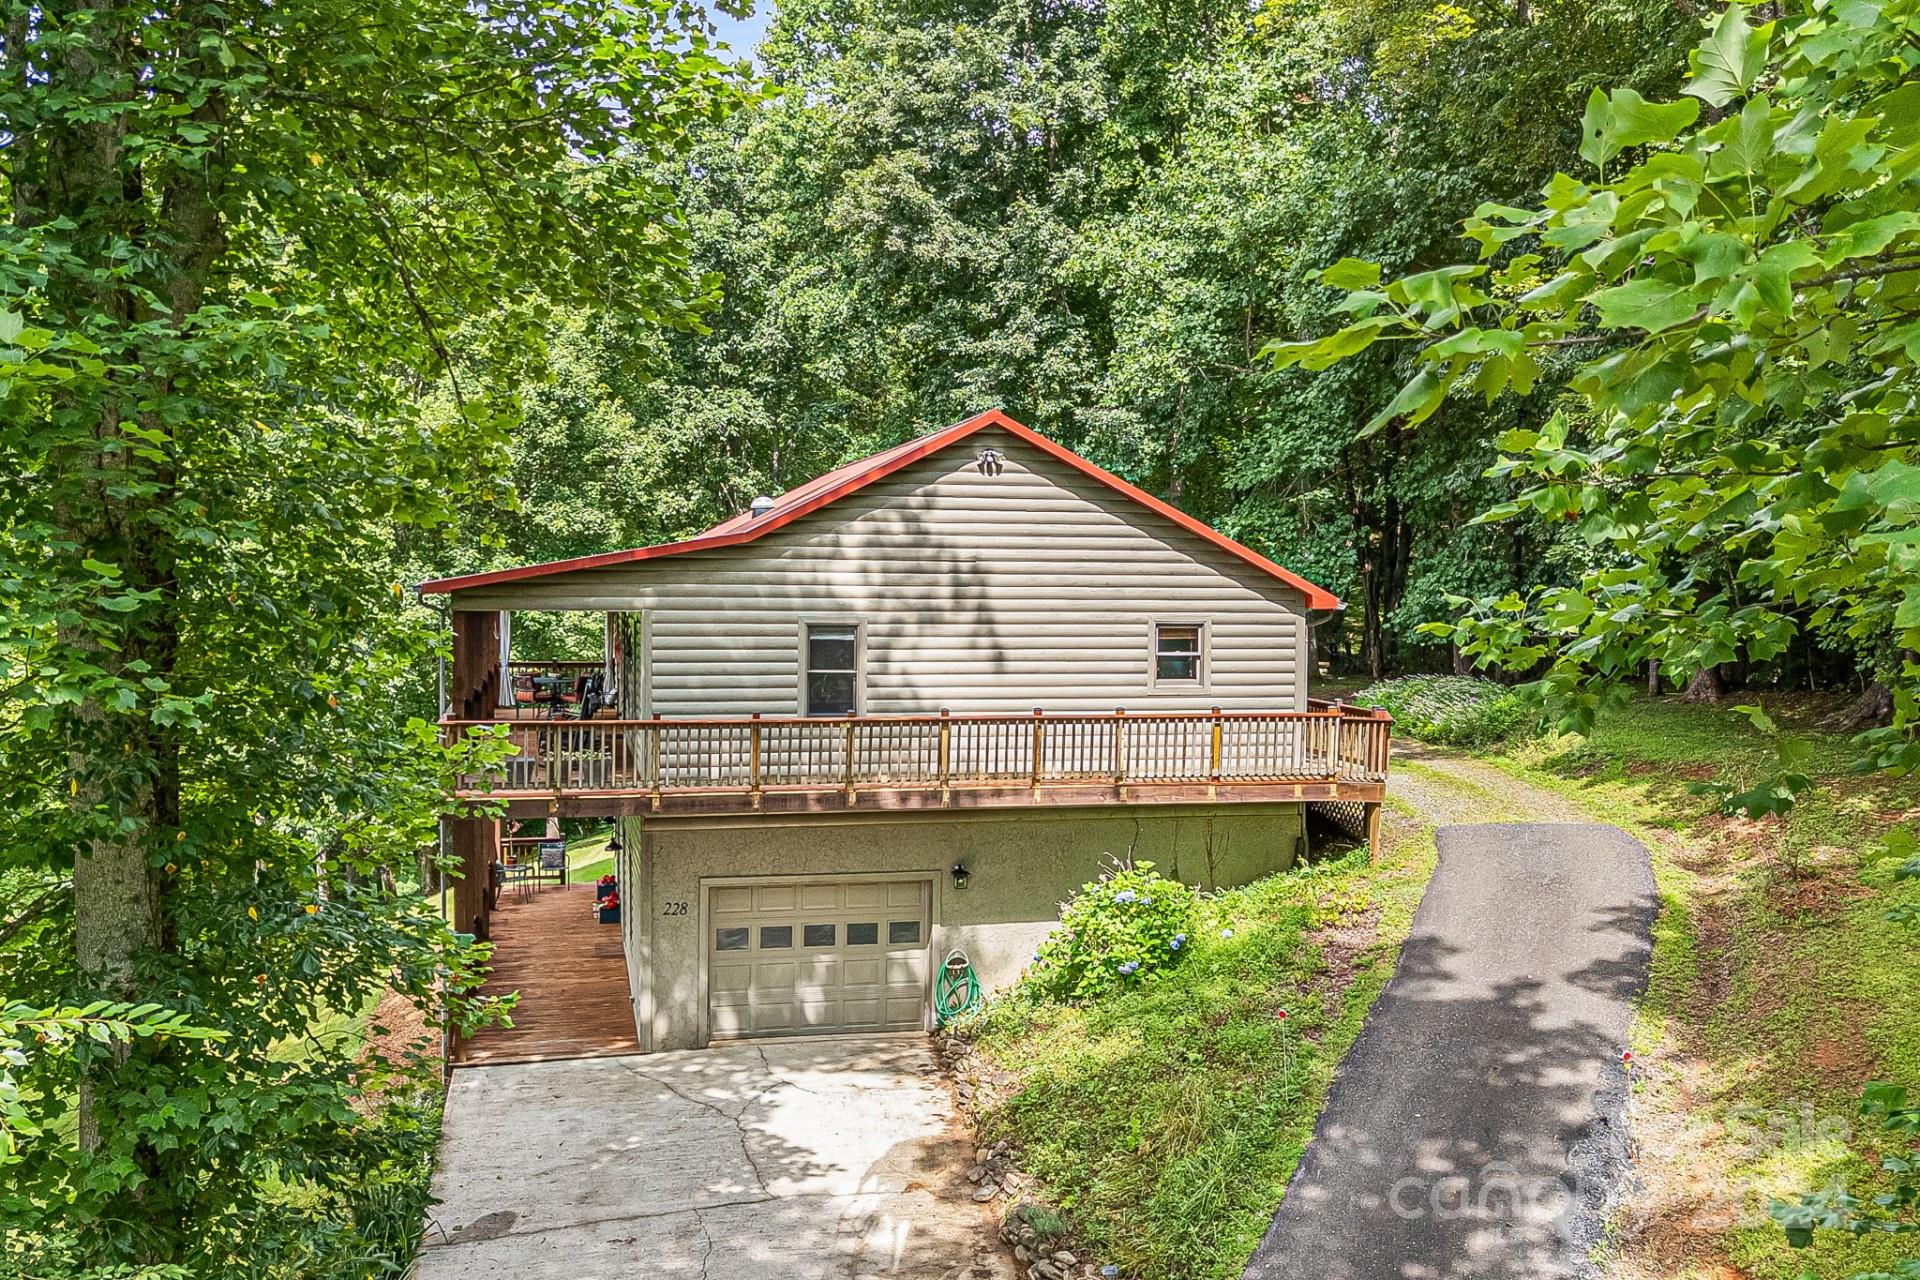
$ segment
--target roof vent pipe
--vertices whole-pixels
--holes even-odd
[[[758,519],[771,512],[775,506],[774,498],[763,495],[753,498],[749,509],[751,518]]]

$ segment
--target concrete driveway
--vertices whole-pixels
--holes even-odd
[[[1657,898],[1646,849],[1615,827],[1571,822],[1444,826],[1437,831],[1439,860],[1389,982],[1343,1063],[1316,1131],[1246,1276],[1253,1280],[1540,1280],[1591,1275],[1608,1208],[1628,1178],[1627,1092],[1621,1060],[1635,998],[1644,986]]]
[[[915,1038],[819,1038],[650,1055],[466,1068],[453,1074],[434,1193],[440,1201],[420,1255],[417,1280],[512,1276],[519,1280],[632,1280],[636,1277],[709,1277],[713,1280],[910,1277],[931,1280],[1012,1280],[1013,1272],[988,1210],[972,1201],[971,1150],[928,1042]]]

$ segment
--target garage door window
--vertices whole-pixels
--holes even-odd
[[[810,948],[817,947],[831,947],[837,944],[837,925],[830,924],[806,924],[803,929],[803,945]]]
[[[792,926],[765,926],[760,929],[760,946],[761,950],[774,949],[783,949],[792,947],[793,931]]]
[[[872,923],[850,923],[847,927],[847,945],[878,945],[878,922]]]
[[[750,930],[746,927],[716,929],[715,949],[720,951],[748,950],[750,942]]]
[[[890,944],[915,944],[921,940],[921,923],[917,920],[909,921],[891,921],[888,926],[888,939]]]

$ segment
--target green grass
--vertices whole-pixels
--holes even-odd
[[[1486,679],[1446,675],[1421,675],[1381,681],[1355,693],[1353,701],[1361,705],[1384,709],[1394,717],[1394,733],[1433,743],[1468,746],[1479,746],[1529,736],[1538,729],[1541,719],[1537,709],[1529,708],[1515,690]]]
[[[1037,1178],[1039,1198],[1060,1210],[1078,1247],[1143,1279],[1239,1276],[1310,1136],[1333,1072],[1387,978],[1433,864],[1432,832],[1402,815],[1390,816],[1387,849],[1373,866],[1363,852],[1221,893],[1204,902],[1189,956],[1143,987],[1073,1006],[1014,995],[993,1003],[965,1030],[988,1063],[1017,1081],[979,1117],[986,1138],[1013,1140],[1023,1169]]]
[[[1872,1190],[1878,1158],[1853,1114],[1859,1088],[1869,1078],[1920,1084],[1920,948],[1911,929],[1885,920],[1887,907],[1920,898],[1920,888],[1892,885],[1889,868],[1865,858],[1882,832],[1920,807],[1920,788],[1910,779],[1851,774],[1851,745],[1812,727],[1815,708],[1788,702],[1769,708],[1790,733],[1813,744],[1816,783],[1784,821],[1728,819],[1689,787],[1701,781],[1749,786],[1770,770],[1774,745],[1736,712],[1642,700],[1602,716],[1591,738],[1543,741],[1492,759],[1503,768],[1573,798],[1596,816],[1636,832],[1652,851],[1663,912],[1656,926],[1652,976],[1636,1027],[1636,1048],[1648,1068],[1637,1105],[1653,1146],[1643,1152],[1654,1226],[1622,1247],[1672,1280],[1719,1278],[1727,1265],[1756,1280],[1835,1277],[1884,1268],[1915,1249],[1887,1236],[1860,1242],[1837,1232],[1820,1233],[1812,1250],[1793,1251],[1765,1214],[1766,1204],[1845,1175],[1857,1192]]]
[[[609,832],[569,841],[568,850],[568,882],[574,884],[593,883],[603,876],[615,872],[615,857],[605,849],[613,833]]]

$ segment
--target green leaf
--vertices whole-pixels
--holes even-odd
[[[1697,312],[1698,304],[1692,288],[1655,279],[1643,279],[1595,293],[1589,300],[1600,313],[1602,325],[1611,328],[1639,328],[1651,333],[1657,333],[1682,323]]]
[[[1580,155],[1598,166],[1603,166],[1627,146],[1670,141],[1697,120],[1700,103],[1688,100],[1667,104],[1650,103],[1632,89],[1617,89],[1607,96],[1597,88],[1590,94],[1583,117]]]
[[[0,344],[12,344],[19,338],[24,326],[24,318],[19,314],[0,307]]]
[[[1381,279],[1382,267],[1378,264],[1346,256],[1320,274],[1322,283],[1334,288],[1348,291],[1371,289],[1378,285]]]
[[[1765,68],[1773,23],[1754,28],[1747,22],[1745,7],[1734,3],[1723,12],[1709,37],[1691,52],[1689,62],[1694,77],[1682,90],[1718,108],[1750,91]]]
[[[1419,373],[1404,386],[1392,402],[1373,417],[1358,434],[1362,437],[1371,436],[1395,419],[1404,419],[1410,424],[1418,423],[1431,415],[1445,398],[1447,382],[1433,370],[1427,369]]]

